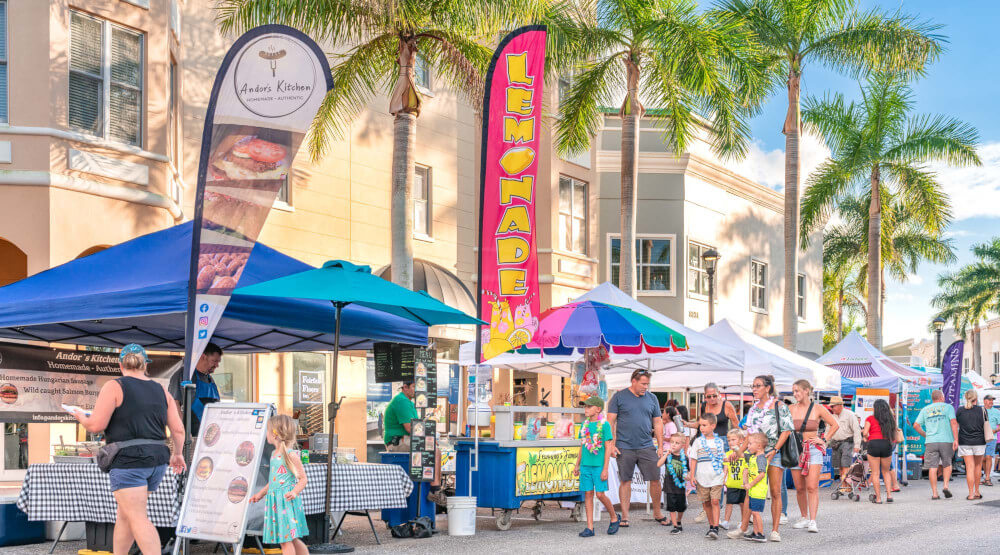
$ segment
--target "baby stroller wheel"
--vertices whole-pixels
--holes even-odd
[[[840,492],[838,491],[836,491],[831,493],[831,498],[834,500],[838,500],[840,496]]]

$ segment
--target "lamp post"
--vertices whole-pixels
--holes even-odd
[[[946,322],[944,318],[937,316],[932,322],[936,337],[936,367],[941,368],[941,336],[943,328]]]
[[[709,283],[708,299],[709,305],[708,309],[709,321],[709,326],[714,325],[714,278],[717,261],[721,258],[718,252],[714,248],[710,248],[703,253],[701,257],[705,264],[707,274]]]

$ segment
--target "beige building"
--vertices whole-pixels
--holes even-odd
[[[637,230],[638,300],[694,329],[708,327],[708,277],[701,255],[711,247],[721,255],[716,272],[716,320],[727,318],[763,337],[782,344],[783,268],[783,194],[739,175],[713,154],[705,141],[696,141],[688,152],[678,157],[666,151],[662,137],[651,121],[643,120],[640,127],[638,178]],[[620,241],[620,119],[607,116],[595,156],[600,185],[595,192],[599,208],[599,237],[600,281],[617,282],[618,248]],[[816,356],[822,353],[822,235],[817,231],[799,257],[798,280],[798,351]]]
[[[971,330],[964,338],[965,342],[963,353],[963,371],[976,370],[985,378],[993,383],[1000,382],[1000,318],[993,318],[981,323],[978,345],[974,346]],[[914,340],[910,350],[914,362],[927,366],[935,366],[936,362],[935,353],[935,341],[933,337],[929,339]],[[959,339],[954,329],[949,328],[942,330],[941,349],[943,353],[951,343]],[[980,368],[975,368],[974,357],[977,346],[980,357]]]

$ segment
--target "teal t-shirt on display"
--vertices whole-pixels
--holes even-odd
[[[916,422],[923,428],[926,433],[925,443],[953,443],[955,439],[952,432],[951,424],[951,420],[956,418],[956,414],[953,406],[947,403],[941,402],[935,402],[923,408],[918,415]]]
[[[612,431],[609,423],[606,421],[597,422],[587,421],[583,426],[581,430],[582,443],[581,452],[581,466],[586,466],[603,467],[605,460],[605,443],[613,439]],[[588,448],[588,436],[595,437],[599,436],[600,440],[598,444],[599,448],[592,452]]]

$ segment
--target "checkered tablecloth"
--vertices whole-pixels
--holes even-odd
[[[101,472],[96,464],[34,464],[29,466],[16,505],[32,521],[46,521],[53,520],[113,523],[116,519],[116,502],[111,492],[108,474]],[[157,490],[150,495],[147,512],[152,523],[157,526],[170,527],[175,525],[180,503],[178,492],[178,479],[169,468]]]
[[[331,496],[331,511],[348,511],[373,510],[406,507],[407,498],[414,488],[414,484],[402,467],[394,465],[366,463],[333,464]],[[306,464],[307,488],[302,492],[305,514],[311,514],[324,512],[323,488],[326,472],[326,464]]]

